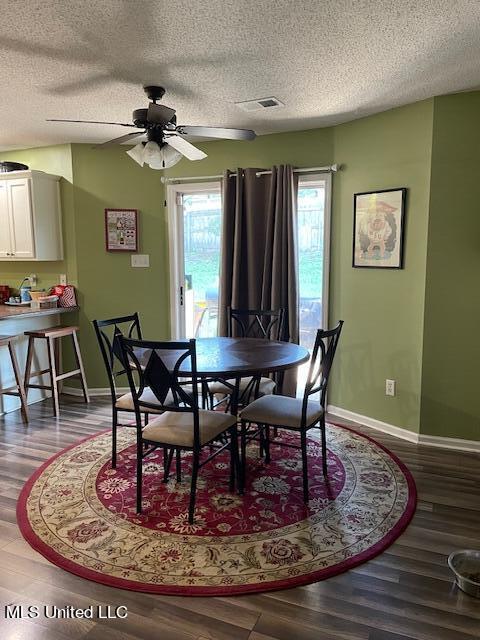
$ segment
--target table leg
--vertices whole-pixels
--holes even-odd
[[[231,398],[230,403],[230,413],[235,416],[238,417],[239,393],[240,377],[235,377],[235,383],[232,389],[230,397]]]
[[[209,409],[213,408],[213,402],[211,407],[210,408],[208,404],[209,400],[209,393],[208,384],[206,380],[202,378],[200,384],[202,393],[201,406],[202,409]]]
[[[234,385],[231,392],[230,399],[230,413],[238,418],[239,395],[240,377],[236,377]],[[238,479],[238,486],[239,492],[243,494],[245,485],[245,480],[246,456],[243,448],[240,463],[240,476]],[[238,430],[238,419],[235,428],[235,432],[237,440],[239,435]]]
[[[241,474],[240,483],[241,492],[243,495],[244,491],[246,482],[246,442],[247,426],[246,422],[242,421],[240,427],[241,431],[240,458],[240,476]]]

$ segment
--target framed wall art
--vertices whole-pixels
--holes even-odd
[[[399,269],[403,268],[403,254],[405,218],[406,188],[392,189],[359,193],[354,194],[353,256],[352,266],[356,268],[386,268]]]
[[[112,252],[134,252],[138,251],[138,210],[134,209],[105,209],[105,234],[106,250]]]

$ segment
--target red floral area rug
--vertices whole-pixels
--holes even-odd
[[[314,436],[309,439],[308,454],[311,499],[307,508],[303,502],[300,451],[275,444],[271,447],[272,462],[268,465],[260,458],[257,443],[249,444],[246,495],[242,496],[228,492],[229,466],[228,452],[220,455],[201,469],[198,484],[195,523],[190,525],[187,518],[191,463],[190,454],[181,455],[182,482],[173,478],[162,484],[163,456],[161,449],[144,460],[143,514],[135,513],[135,459],[134,430],[126,428],[119,431],[119,457],[116,471],[110,467],[111,435],[102,432],[51,457],[27,482],[18,501],[17,516],[20,529],[31,546],[55,564],[81,577],[115,587],[158,594],[197,595],[229,595],[289,588],[331,577],[379,554],[402,533],[415,511],[416,493],[412,475],[396,456],[373,440],[350,429],[330,424],[327,428],[329,482],[322,475],[320,443]],[[286,434],[279,436],[289,441],[296,436]]]

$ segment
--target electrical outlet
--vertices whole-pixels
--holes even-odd
[[[37,285],[37,275],[35,274],[30,274],[28,277],[30,284],[31,287],[36,287]]]
[[[386,379],[385,390],[385,394],[388,396],[395,396],[396,394],[396,380]]]
[[[67,275],[65,274],[60,274],[59,280],[59,284],[62,285],[67,285]]]

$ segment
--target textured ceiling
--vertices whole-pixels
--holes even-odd
[[[1,54],[0,148],[25,147],[67,142],[96,142],[122,135],[127,130],[113,126],[46,123],[44,118],[68,118],[129,122],[133,109],[147,106],[142,84],[163,84],[168,90],[163,102],[177,109],[179,124],[252,127],[259,133],[304,129],[338,123],[439,94],[476,88],[480,85],[480,0],[211,0],[207,1],[95,0],[1,0],[0,44]],[[246,114],[232,103],[274,95],[287,105],[285,109]]]

